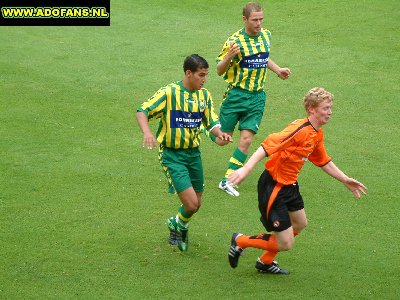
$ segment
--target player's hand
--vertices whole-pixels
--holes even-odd
[[[231,43],[230,41],[229,56],[232,58],[239,53],[240,53],[240,49],[239,45],[232,41]]]
[[[228,176],[227,181],[233,185],[237,185],[243,181],[247,177],[251,170],[245,167],[241,167],[232,173]]]
[[[284,80],[288,79],[291,73],[291,70],[288,68],[280,68],[277,73],[278,77],[283,80]]]
[[[143,147],[147,147],[147,149],[152,150],[152,149],[158,147],[157,142],[153,135],[151,134],[145,134],[144,136],[143,143]]]
[[[230,134],[223,132],[222,131],[220,135],[216,137],[216,143],[221,146],[223,146],[229,143],[232,143],[233,141],[232,136]]]
[[[358,181],[352,178],[348,178],[345,182],[343,182],[348,189],[352,192],[354,196],[358,199],[360,198],[362,194],[365,195],[366,195],[367,188],[365,185]]]

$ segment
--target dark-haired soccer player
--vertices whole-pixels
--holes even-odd
[[[271,33],[262,27],[264,19],[264,14],[262,6],[256,3],[247,3],[243,9],[243,15],[244,27],[231,35],[226,41],[217,59],[217,74],[222,75],[228,85],[224,97],[220,111],[221,130],[232,135],[237,123],[240,133],[239,142],[230,159],[225,175],[219,184],[220,189],[233,196],[239,196],[239,192],[231,185],[226,180],[230,173],[242,166],[247,158],[252,141],[259,128],[265,108],[266,94],[264,90],[267,73],[267,69],[271,70],[283,80],[287,79],[291,72],[289,68],[282,68],[270,59],[270,47]]]
[[[304,203],[300,193],[297,179],[300,171],[304,164],[308,160],[325,171],[329,175],[340,181],[353,193],[356,198],[360,198],[361,194],[366,194],[366,187],[360,182],[344,174],[331,160],[325,149],[322,126],[328,123],[332,113],[333,95],[322,88],[313,88],[304,96],[304,104],[307,114],[307,118],[295,120],[280,132],[269,135],[244,166],[231,174],[228,179],[233,184],[238,184],[245,179],[259,161],[266,157],[270,157],[265,164],[265,169],[259,179],[258,186],[258,194],[259,208],[261,215],[260,219],[267,231],[273,233],[250,236],[238,233],[234,233],[231,240],[231,244],[228,254],[229,261],[232,268],[236,267],[240,256],[245,248],[251,247],[266,250],[257,260],[255,266],[259,271],[275,274],[289,274],[289,272],[280,268],[274,259],[278,252],[290,250],[294,243],[294,237],[308,224],[304,208]]]
[[[212,98],[210,92],[203,87],[207,78],[209,66],[207,61],[196,53],[185,58],[183,66],[184,79],[161,88],[150,98],[138,107],[137,112],[138,123],[144,135],[143,146],[152,149],[159,143],[159,159],[168,180],[170,193],[177,193],[182,204],[179,208],[177,215],[167,219],[167,225],[170,231],[169,243],[178,246],[181,251],[186,251],[188,247],[188,231],[190,218],[198,211],[201,205],[202,195],[204,188],[204,182],[202,162],[199,149],[200,141],[201,124],[216,137],[216,144],[225,145],[231,141],[231,137],[220,130],[220,124],[217,116],[214,112]],[[147,121],[159,118],[159,126],[156,134],[157,140],[153,137]]]

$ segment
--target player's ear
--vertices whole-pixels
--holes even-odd
[[[190,76],[192,73],[192,71],[190,70],[186,70],[185,72],[185,76],[190,77]]]

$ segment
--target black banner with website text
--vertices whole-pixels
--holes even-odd
[[[110,0],[47,0],[0,0],[0,26],[110,26]]]

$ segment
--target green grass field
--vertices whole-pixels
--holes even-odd
[[[341,184],[310,164],[305,166],[299,179],[310,225],[297,239],[293,250],[278,256],[279,263],[292,272],[284,277],[258,274],[253,266],[260,251],[249,248],[234,271],[228,265],[227,252],[232,231],[255,234],[263,231],[257,207],[256,183],[263,164],[240,186],[240,198],[232,198],[216,189],[234,146],[218,147],[206,139],[202,146],[206,186],[202,207],[191,223],[191,244],[189,252],[183,254],[166,243],[167,231],[163,221],[178,209],[178,197],[168,194],[156,151],[142,149],[142,136],[135,120],[135,108],[162,86],[182,78],[182,63],[185,56],[199,52],[211,65],[207,88],[211,91],[218,112],[226,84],[216,74],[214,61],[228,35],[242,27],[241,12],[244,1],[136,1],[111,1],[111,27],[0,27],[0,34],[0,154],[0,299],[398,299],[400,294],[399,214],[396,187],[399,169],[399,93],[400,14],[396,0],[265,1],[265,27],[272,31],[271,56],[278,64],[292,68],[292,77],[285,82],[270,74],[267,106],[261,129],[252,146],[252,152],[267,134],[281,129],[289,122],[304,115],[301,100],[305,92],[315,86],[324,86],[336,96],[333,119],[325,128],[327,150],[339,167],[368,186],[368,196],[358,201]]]

